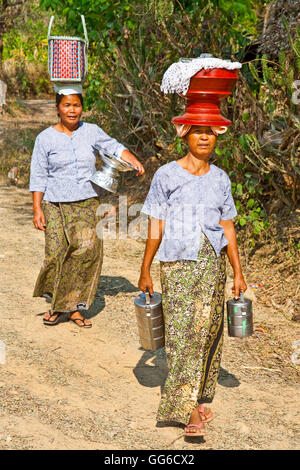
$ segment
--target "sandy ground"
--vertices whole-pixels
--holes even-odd
[[[154,353],[140,349],[133,302],[138,293],[137,282],[144,245],[134,240],[106,240],[103,270],[95,300],[88,315],[93,320],[93,329],[84,330],[69,322],[53,327],[43,326],[41,315],[50,307],[43,299],[32,299],[33,287],[43,259],[44,235],[32,227],[31,196],[27,190],[8,185],[3,177],[0,186],[0,304],[1,309],[0,340],[6,345],[6,361],[0,367],[0,449],[122,449],[176,449],[180,450],[223,449],[300,449],[299,416],[299,370],[291,361],[292,345],[300,336],[300,326],[279,311],[261,305],[258,292],[254,304],[256,332],[245,340],[229,338],[226,330],[223,360],[215,398],[211,406],[216,418],[207,426],[207,436],[191,441],[182,437],[182,429],[177,427],[157,427],[155,417],[166,373],[164,349]],[[159,276],[159,265],[156,261],[152,267],[156,291],[160,291]],[[248,272],[248,281],[255,281]]]

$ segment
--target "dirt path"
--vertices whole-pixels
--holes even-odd
[[[163,349],[154,354],[140,349],[132,299],[138,294],[137,280],[144,245],[132,240],[105,241],[104,265],[95,301],[89,312],[94,324],[92,330],[81,330],[72,323],[64,323],[52,328],[43,326],[40,314],[50,306],[42,300],[32,298],[32,291],[43,257],[44,244],[43,233],[33,230],[31,216],[31,198],[27,190],[10,186],[2,179],[0,186],[0,302],[1,313],[0,340],[6,344],[6,364],[0,364],[0,449],[271,449],[300,449],[299,428],[299,377],[297,368],[291,363],[292,343],[300,337],[300,327],[281,313],[260,305],[259,299],[254,303],[255,325],[261,329],[245,340],[229,338],[226,331],[223,361],[216,396],[212,406],[216,418],[209,426],[206,438],[192,443],[179,438],[183,430],[173,427],[156,427],[155,416],[166,371],[165,359]],[[160,290],[158,262],[153,265],[153,275],[156,290]]]

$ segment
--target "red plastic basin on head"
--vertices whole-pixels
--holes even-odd
[[[172,122],[178,124],[205,125],[221,125],[229,126],[231,121],[222,116],[220,110],[220,105],[221,101],[232,94],[232,91],[238,79],[238,70],[231,70],[215,68],[216,69],[202,70],[197,73],[191,78],[189,88],[186,95],[181,95],[187,100],[185,114],[172,118]]]

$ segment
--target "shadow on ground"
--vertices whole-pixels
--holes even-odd
[[[225,387],[232,388],[238,387],[240,384],[240,382],[235,375],[229,372],[221,367],[219,373],[218,380],[218,384]]]
[[[146,351],[142,348],[139,349],[144,352],[142,356],[133,370],[133,372],[140,385],[147,387],[156,387],[160,386],[162,392],[167,375],[167,367],[166,363],[165,352],[163,348],[156,351]]]
[[[146,351],[142,348],[139,349],[144,352],[142,356],[133,370],[135,376],[140,384],[146,387],[155,387],[160,386],[162,392],[168,371],[167,366],[165,353],[165,349],[163,348],[156,351]],[[240,382],[235,375],[221,367],[219,373],[218,380],[218,384],[225,387],[234,388],[239,386]]]
[[[119,277],[109,276],[101,276],[98,286],[94,301],[91,306],[88,310],[85,315],[86,318],[90,319],[98,315],[105,307],[105,295],[114,296],[120,293],[124,293],[139,292],[139,289],[126,279],[126,278],[118,276]]]

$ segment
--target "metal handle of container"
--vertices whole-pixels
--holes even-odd
[[[146,306],[146,315],[150,317],[151,311],[150,294],[148,290],[145,292]]]
[[[240,301],[244,302],[244,293],[240,291],[239,293],[239,297],[237,298],[238,297],[234,297],[234,300],[238,301],[236,300],[242,300]]]

